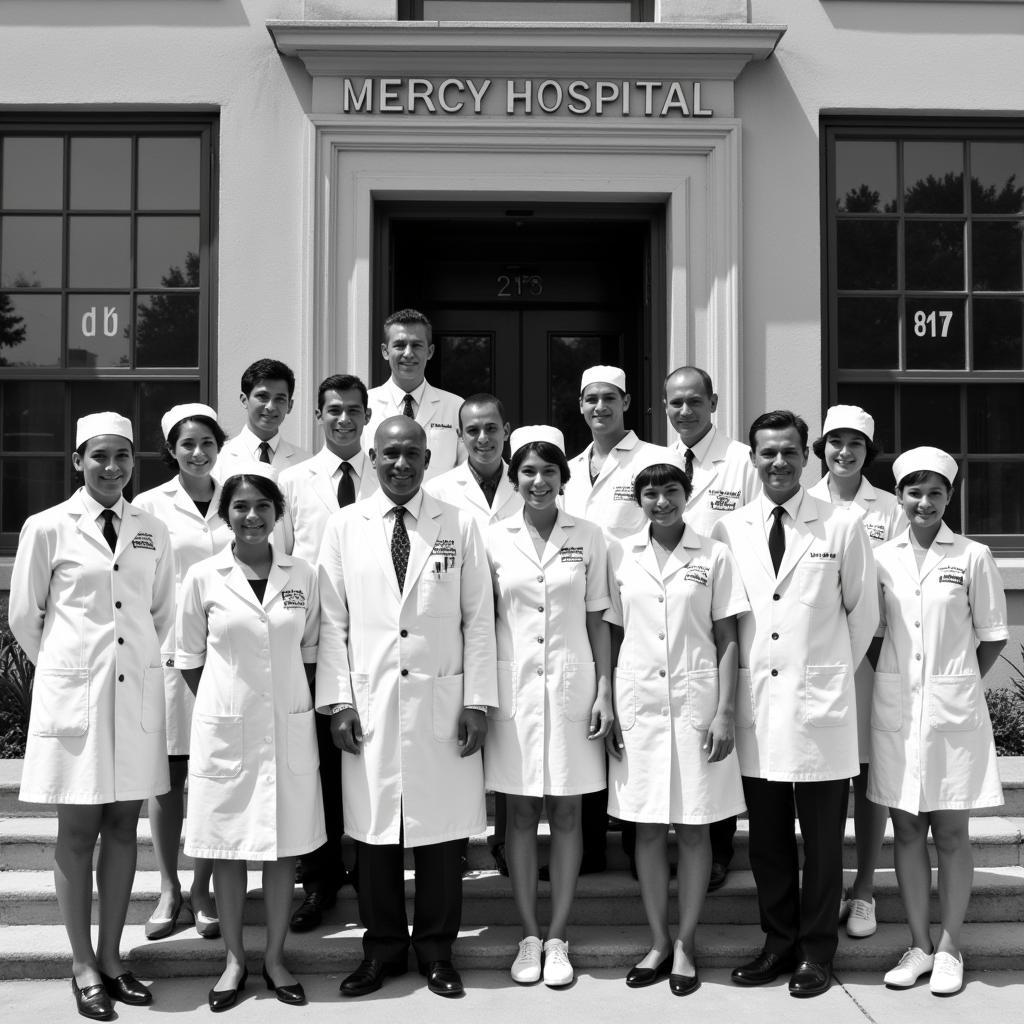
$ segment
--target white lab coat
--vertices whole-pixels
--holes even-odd
[[[860,486],[849,509],[860,516],[872,550],[907,527],[907,521],[894,494],[878,490],[862,475]],[[858,756],[861,764],[869,764],[871,747],[870,717],[874,679],[874,671],[866,657],[862,658],[855,671],[855,688],[857,711],[858,741]],[[830,504],[832,500],[828,485],[828,473],[818,483],[808,489],[808,493]]]
[[[489,728],[484,754],[486,788],[500,792],[534,797],[575,795],[605,789],[605,744],[588,739],[590,714],[598,691],[595,664],[586,625],[586,613],[603,611],[609,607],[606,542],[599,526],[560,511],[540,558],[522,511],[488,528],[484,539],[494,588],[496,613],[498,702],[489,712]]]
[[[301,560],[275,551],[262,604],[229,547],[192,567],[185,577],[177,618],[178,650],[175,658],[180,669],[202,668],[192,723],[185,853],[200,858],[272,860],[308,853],[326,841],[312,697],[303,664],[316,662],[319,614],[315,569]]]
[[[423,489],[439,500],[452,505],[471,514],[483,533],[490,524],[509,518],[523,507],[522,499],[509,480],[507,464],[503,461],[500,480],[492,505],[488,505],[483,492],[474,477],[467,461],[425,484]]]
[[[694,447],[698,453],[693,465],[692,491],[684,512],[685,523],[701,535],[710,536],[716,522],[725,515],[750,502],[761,493],[761,485],[751,460],[749,447],[724,435],[713,426],[707,435]],[[670,447],[683,458],[687,447],[678,440]]]
[[[633,431],[629,431],[608,455],[595,482],[591,485],[589,471],[589,459],[594,444],[589,445],[569,462],[571,477],[565,485],[562,506],[570,515],[587,519],[601,526],[607,539],[621,538],[635,533],[645,526],[645,517],[633,494],[633,482],[637,472],[637,466],[648,464],[652,455],[660,451],[668,455],[668,448],[641,441]]]
[[[257,451],[260,440],[246,425],[233,437],[228,439],[222,447],[216,464],[212,472],[218,480],[223,481],[233,474],[240,472],[247,466],[260,461]],[[270,465],[277,474],[310,458],[310,453],[303,449],[278,436]]]
[[[702,746],[717,710],[719,698],[718,660],[712,622],[748,612],[749,606],[736,564],[724,544],[699,535],[687,525],[680,543],[660,570],[647,527],[626,540],[613,542],[609,549],[612,607],[604,618],[625,630],[614,681],[616,711],[623,738],[623,759],[609,761],[609,814],[630,821],[699,824],[710,823],[745,810],[739,764],[735,752],[711,765]]]
[[[432,386],[426,382],[415,418],[426,432],[427,446],[431,453],[430,462],[424,476],[424,481],[431,480],[450,470],[467,459],[466,452],[457,434],[459,424],[458,415],[463,399],[459,396]],[[362,437],[363,448],[367,451],[373,446],[374,428],[386,419],[403,413],[403,404],[394,402],[390,382],[368,391],[368,406],[372,413],[372,427],[364,431]]]
[[[176,591],[176,598],[180,598],[181,585],[188,569],[197,562],[209,557],[229,544],[231,540],[231,530],[217,512],[221,488],[217,482],[206,516],[203,517],[182,485],[178,475],[171,480],[135,497],[133,504],[158,518],[168,529],[174,558]],[[163,638],[161,646],[163,669],[168,755],[185,755],[189,754],[189,742],[194,698],[174,662],[176,642],[173,626]]]
[[[338,511],[328,522],[318,561],[322,615],[316,708],[326,714],[335,703],[353,703],[359,715],[364,741],[360,755],[343,754],[342,784],[344,821],[349,836],[372,845],[399,843],[403,828],[405,847],[440,843],[485,831],[486,822],[481,754],[461,758],[456,727],[464,705],[497,705],[494,611],[490,577],[480,532],[470,516],[423,493],[415,528],[407,521],[410,551],[404,590],[399,592],[383,520],[391,504],[380,490],[373,497]]]
[[[777,579],[768,550],[766,524],[768,501],[762,497],[723,518],[715,527],[714,537],[725,542],[736,559],[752,611],[739,619],[740,664],[736,703],[737,747],[742,775],[776,781],[801,782],[850,778],[859,772],[853,669],[865,654],[878,622],[876,573],[868,541],[857,515],[802,492]]]
[[[915,814],[932,810],[990,808],[1003,803],[992,731],[976,654],[977,642],[1007,639],[1005,596],[996,566],[988,547],[955,534],[943,523],[919,572],[909,533],[904,533],[875,550],[884,636],[877,667],[871,718],[873,756],[869,773],[868,796],[874,802]]]
[[[36,669],[20,800],[29,802],[95,804],[144,799],[169,790],[160,640],[174,625],[174,562],[166,527],[154,517],[124,501],[116,548],[111,551],[80,490],[64,502],[30,517],[23,526],[12,572],[9,615],[11,631]]]
[[[315,565],[324,531],[329,517],[338,510],[337,485],[331,478],[341,460],[325,446],[311,458],[282,472],[278,480],[285,502],[285,514],[276,526],[275,541],[279,548]],[[378,487],[378,479],[368,456],[361,451],[349,461],[358,475],[357,501],[373,495]]]

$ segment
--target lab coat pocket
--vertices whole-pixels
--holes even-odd
[[[141,699],[141,726],[143,731],[147,733],[159,733],[164,731],[166,727],[165,697],[164,693],[165,687],[163,666],[159,664],[145,669],[143,676],[143,683]]]
[[[813,607],[824,607],[835,601],[839,583],[838,566],[831,562],[816,562],[802,565],[797,571],[795,583],[800,600],[803,604]]]
[[[88,669],[51,669],[36,670],[33,688],[33,696],[30,718],[30,729],[32,734],[40,736],[63,737],[82,736],[88,733],[90,681]]]
[[[972,673],[963,675],[931,676],[928,680],[928,699],[929,721],[932,727],[938,731],[960,732],[973,730],[979,727],[981,719],[980,711],[981,691],[977,676]]]
[[[368,673],[350,673],[350,683],[352,690],[355,709],[359,717],[360,727],[365,738],[372,729],[372,704]]]
[[[593,662],[566,664],[563,669],[562,692],[563,716],[569,721],[588,721],[596,698],[596,670]]]
[[[453,569],[438,576],[430,570],[429,566],[425,568],[417,587],[417,613],[428,618],[446,618],[461,615],[459,573]]]
[[[289,713],[287,721],[287,761],[290,771],[294,774],[310,774],[317,770],[319,762],[313,710]]]
[[[736,707],[735,723],[738,728],[753,728],[755,721],[750,669],[744,668],[738,669],[736,697],[735,703]]]
[[[898,673],[875,672],[871,710],[871,728],[888,732],[899,732],[902,728],[902,682]]]
[[[458,740],[458,720],[464,705],[464,695],[463,674],[436,677],[433,682],[433,729],[435,741],[453,743]]]
[[[488,709],[488,717],[495,721],[506,721],[515,718],[517,706],[517,676],[514,663],[506,661],[497,661],[498,707]]]
[[[190,773],[199,777],[210,778],[229,778],[237,776],[241,772],[243,749],[243,718],[239,715],[213,715],[196,712],[194,716],[190,757]]]
[[[804,720],[807,725],[818,728],[838,727],[845,725],[851,720],[853,698],[853,682],[851,673],[845,665],[806,666],[804,683]]]
[[[694,729],[706,731],[710,726],[718,707],[718,668],[688,672],[686,678],[686,693],[690,724]]]
[[[614,673],[614,693],[616,714],[619,726],[622,731],[628,731],[634,727],[637,713],[636,704],[636,673],[617,669]]]

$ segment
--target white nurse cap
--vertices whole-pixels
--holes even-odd
[[[869,440],[873,440],[875,422],[872,416],[860,407],[851,405],[836,405],[828,408],[822,430],[822,435],[826,436],[833,431],[848,429],[856,430],[865,435]]]
[[[224,486],[232,477],[241,476],[255,476],[262,477],[277,483],[279,473],[272,465],[258,461],[254,461],[232,470],[230,474],[222,480]]]
[[[104,435],[114,435],[126,438],[129,442],[134,442],[133,430],[131,421],[122,415],[112,412],[100,412],[83,416],[77,420],[75,445],[76,449],[93,437]]]
[[[518,428],[512,432],[510,439],[510,452],[514,455],[519,449],[532,442],[546,442],[555,446],[565,455],[564,437],[562,431],[558,428],[546,425],[530,425]]]
[[[908,475],[920,471],[933,472],[939,474],[952,484],[957,474],[957,464],[949,454],[942,450],[934,447],[922,446],[910,450],[900,455],[893,464],[893,473],[897,484]]]
[[[187,403],[174,406],[161,417],[161,427],[165,440],[169,438],[169,434],[174,426],[184,420],[196,416],[203,416],[217,422],[217,412],[210,406],[200,403]]]
[[[581,394],[592,383],[605,383],[613,385],[624,393],[627,391],[625,371],[620,368],[606,365],[596,365],[585,370],[582,375],[580,390]]]
[[[657,465],[667,465],[677,468],[685,473],[685,467],[682,455],[676,450],[648,444],[641,452],[639,456],[632,465],[634,479],[642,471]]]

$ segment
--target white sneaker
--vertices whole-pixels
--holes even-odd
[[[514,981],[523,984],[535,983],[541,979],[541,965],[542,943],[538,936],[529,936],[520,941],[518,954],[511,968],[511,976]]]
[[[939,951],[934,958],[934,965],[930,980],[930,992],[937,995],[951,995],[959,992],[963,986],[963,974],[964,966],[962,956],[955,957],[951,954]]]
[[[933,954],[926,954],[920,947],[912,947],[905,952],[896,966],[885,974],[883,980],[888,987],[895,988],[911,988],[921,976],[932,971],[936,958]]]
[[[865,938],[875,934],[877,927],[874,899],[867,901],[855,898],[848,901],[849,911],[846,926],[847,934],[854,938]]]
[[[543,943],[544,959],[543,979],[546,985],[553,987],[565,986],[571,983],[574,976],[574,972],[568,956],[568,943],[560,939],[549,939]]]

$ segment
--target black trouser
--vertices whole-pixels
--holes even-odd
[[[507,819],[507,803],[506,794],[495,791],[494,796],[494,831],[487,839],[488,846],[493,850],[494,847],[504,845],[506,841]]]
[[[737,827],[737,816],[731,816],[712,823],[709,828],[712,856],[712,862],[720,864],[728,869],[733,856],[733,840]]]
[[[345,880],[346,871],[342,855],[343,818],[341,784],[341,751],[334,745],[331,735],[331,716],[316,713],[315,720],[319,759],[319,771],[322,791],[327,839],[322,846],[300,858],[299,873],[305,891],[309,892],[320,885],[333,886],[333,892],[337,890]]]
[[[608,815],[608,791],[606,788],[599,791],[582,794],[581,803],[582,854],[584,859],[602,861],[606,859],[606,850]]]

